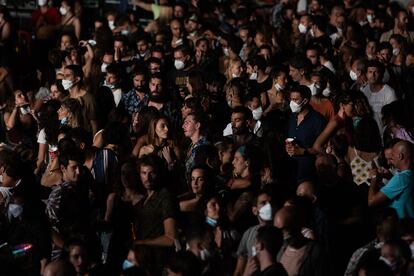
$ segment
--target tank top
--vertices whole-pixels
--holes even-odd
[[[378,156],[374,157],[372,161],[366,161],[358,155],[358,151],[354,148],[355,156],[350,163],[350,165],[352,172],[354,182],[358,185],[365,183],[370,186],[369,178],[370,179],[369,171],[372,169],[372,162],[373,162],[377,163],[378,157]]]

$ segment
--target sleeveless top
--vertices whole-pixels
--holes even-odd
[[[369,186],[370,184],[369,180],[370,178],[369,172],[372,168],[372,162],[373,162],[377,163],[378,159],[378,156],[374,157],[372,161],[366,161],[358,155],[357,151],[354,147],[355,157],[351,160],[350,165],[352,172],[354,182],[358,185],[365,183]]]

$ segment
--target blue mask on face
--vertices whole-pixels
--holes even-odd
[[[206,217],[206,223],[213,227],[216,227],[217,225],[217,220],[209,217]]]
[[[66,117],[64,118],[60,121],[61,125],[64,125],[68,123],[68,118]]]
[[[124,260],[122,267],[124,271],[125,270],[126,270],[135,266],[133,263],[128,260]]]

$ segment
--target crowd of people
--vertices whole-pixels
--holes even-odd
[[[236,276],[267,275],[311,276],[336,275],[414,275],[414,134],[414,1],[364,0],[244,0],[132,1],[131,10],[104,6],[101,16],[87,13],[81,0],[38,0],[36,9],[28,23],[13,17],[5,6],[0,7],[0,214],[0,275],[232,275]],[[152,17],[148,22],[139,19],[143,14]]]

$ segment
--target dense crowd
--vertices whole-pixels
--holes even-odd
[[[11,16],[7,7],[0,6],[0,207],[0,275],[232,275],[236,276],[265,275],[314,276],[335,275],[414,275],[414,177],[413,173],[414,71],[414,1],[363,0],[241,0],[133,1],[132,5],[104,6],[101,13],[88,14],[81,0],[38,0],[36,9],[27,22]]]

